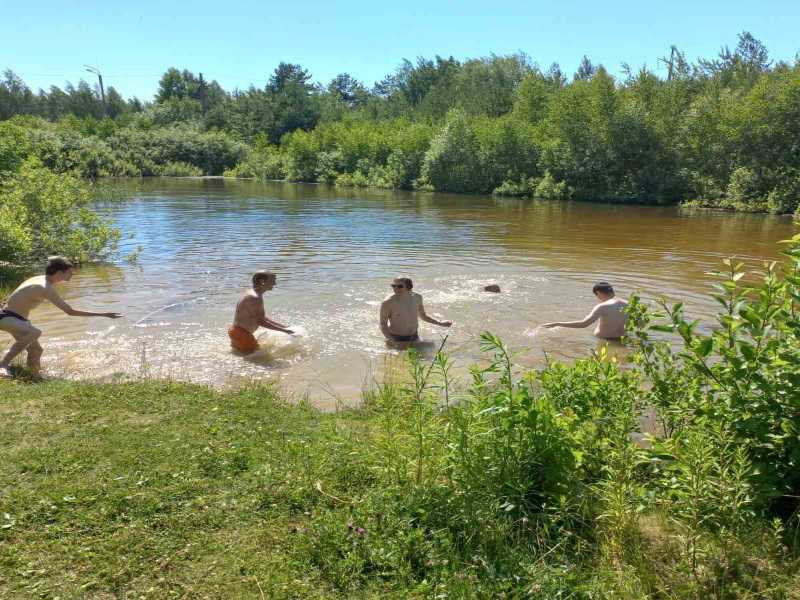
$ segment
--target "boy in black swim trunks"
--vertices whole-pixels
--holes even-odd
[[[380,312],[380,328],[387,341],[387,344],[398,348],[404,348],[414,342],[419,341],[418,330],[418,320],[421,319],[426,322],[443,327],[451,327],[452,321],[439,321],[427,315],[424,308],[422,296],[412,291],[413,283],[411,278],[395,278],[391,284],[393,292],[381,305]]]
[[[31,311],[46,299],[70,316],[82,316],[86,317],[99,316],[116,319],[123,315],[116,313],[103,313],[82,311],[74,309],[62,299],[55,288],[56,284],[71,279],[74,267],[65,257],[49,257],[44,275],[33,277],[22,283],[8,298],[6,304],[0,311],[0,330],[8,333],[16,340],[0,361],[0,377],[10,377],[9,365],[13,359],[23,351],[27,351],[27,363],[34,375],[38,375],[40,368],[40,361],[43,350],[38,340],[42,332],[31,324],[28,318]]]

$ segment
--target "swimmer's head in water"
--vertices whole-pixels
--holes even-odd
[[[411,291],[413,287],[413,283],[411,279],[406,277],[399,277],[394,279],[391,285],[392,289],[396,292]]]
[[[615,294],[614,290],[611,284],[607,282],[598,282],[593,286],[592,290],[593,294],[602,300],[608,299],[614,296]]]
[[[253,274],[252,279],[252,283],[254,291],[264,291],[271,290],[276,283],[276,275],[270,271],[260,270]]]
[[[69,281],[73,273],[74,265],[64,257],[60,256],[50,256],[48,259],[45,269],[45,275],[56,278],[60,281]]]

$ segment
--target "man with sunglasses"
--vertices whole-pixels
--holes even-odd
[[[452,326],[452,321],[439,321],[427,315],[424,308],[422,296],[412,291],[414,282],[409,278],[395,278],[391,284],[393,292],[380,306],[380,328],[388,344],[398,348],[406,348],[409,344],[419,341],[418,330],[418,319],[442,327],[448,327]]]
[[[554,322],[543,324],[543,328],[563,327],[568,328],[583,328],[597,322],[594,333],[596,337],[604,339],[619,339],[625,335],[627,316],[626,312],[627,302],[615,296],[614,288],[608,282],[599,282],[593,286],[593,293],[598,300],[598,304],[594,308],[583,320],[566,322]]]

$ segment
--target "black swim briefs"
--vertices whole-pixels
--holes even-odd
[[[403,336],[403,335],[390,334],[393,341],[398,342],[414,342],[419,341],[418,333],[416,331],[414,334],[408,335]]]
[[[7,317],[13,317],[26,322],[30,321],[28,319],[14,312],[7,309],[0,309],[0,319]]]

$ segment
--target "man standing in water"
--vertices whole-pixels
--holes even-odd
[[[419,341],[418,330],[418,319],[443,327],[448,327],[452,326],[452,321],[439,321],[428,316],[425,311],[422,296],[412,291],[413,283],[410,278],[397,278],[390,284],[394,293],[381,304],[380,311],[380,328],[387,341],[387,345],[402,349],[414,342]]]
[[[598,322],[593,335],[605,339],[618,339],[624,336],[627,318],[625,311],[628,302],[616,297],[612,285],[606,282],[599,282],[593,286],[592,290],[599,302],[590,313],[582,321],[554,322],[543,324],[544,328],[564,327],[569,328],[585,328],[593,323]]]
[[[251,354],[257,350],[259,346],[257,341],[253,334],[260,326],[289,334],[295,333],[283,325],[266,317],[263,301],[263,294],[267,291],[272,290],[276,283],[276,274],[262,270],[255,273],[252,277],[252,289],[246,292],[236,306],[233,324],[228,330],[232,348],[243,354]]]
[[[30,311],[46,299],[69,316],[120,318],[122,314],[111,312],[105,313],[82,311],[74,309],[60,297],[55,287],[59,283],[70,280],[75,267],[63,257],[55,256],[48,259],[44,275],[32,277],[22,283],[8,298],[6,304],[0,311],[0,330],[12,335],[15,342],[0,361],[0,377],[11,377],[9,367],[12,360],[23,351],[27,350],[27,364],[34,375],[38,375],[41,367],[40,361],[43,350],[38,340],[42,332],[31,324],[29,317]]]

